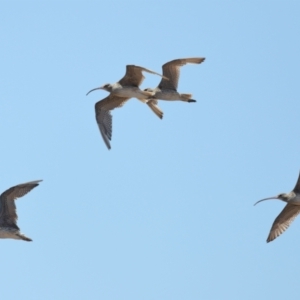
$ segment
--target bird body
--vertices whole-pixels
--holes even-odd
[[[274,221],[267,239],[267,242],[273,241],[275,239],[280,235],[287,229],[297,216],[300,212],[300,173],[295,187],[291,192],[287,193],[283,193],[276,196],[271,197],[260,200],[253,205],[255,205],[260,202],[267,200],[275,199],[280,200],[287,203],[284,208]]]
[[[191,99],[192,95],[193,94],[181,94],[176,91],[177,90],[167,89],[161,89],[158,87],[152,90],[155,96],[152,96],[156,99],[170,101],[174,101],[178,100],[179,101],[192,102],[196,102],[195,100]],[[152,91],[150,90],[152,89],[147,89],[148,92]]]
[[[123,87],[117,87],[113,89],[111,93],[117,96],[127,98],[136,98],[142,101],[143,102],[145,102],[145,97],[149,97],[154,95],[154,92],[149,92],[140,90],[138,87],[130,87],[127,86]]]
[[[294,205],[300,205],[300,194],[295,194],[294,192],[290,192],[292,193],[287,194],[287,198],[290,199],[286,202]]]
[[[106,84],[97,88],[90,90],[87,95],[92,91],[100,89],[105,90],[111,94],[109,96],[99,101],[95,104],[96,120],[102,137],[108,149],[111,149],[110,142],[112,134],[112,116],[110,111],[116,108],[123,106],[128,99],[132,98],[136,98],[146,104],[148,98],[154,95],[154,92],[148,91],[143,91],[139,89],[139,87],[145,78],[142,73],[144,71],[161,76],[162,78],[162,75],[145,68],[133,65],[126,65],[126,73],[124,77],[116,83],[112,84]]]
[[[0,196],[0,238],[20,239],[27,241],[33,241],[21,233],[19,228],[17,225],[17,216],[15,202],[16,199],[23,196],[37,186],[41,180],[29,182],[12,187],[4,192]]]
[[[92,90],[88,92],[88,94],[92,91],[98,89],[102,89],[107,91],[113,95],[115,95],[119,97],[129,98],[136,98],[142,101],[142,102],[146,102],[145,97],[149,97],[154,95],[155,93],[154,92],[144,91],[140,90],[138,87],[132,86],[123,86],[118,82],[117,82],[113,84],[107,84],[101,87]]]

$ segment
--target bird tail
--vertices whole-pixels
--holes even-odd
[[[189,102],[190,99],[191,101],[192,94],[180,94],[181,100],[188,102]]]
[[[158,100],[152,99],[148,101],[147,104],[152,111],[161,119],[163,118],[163,113],[157,105],[158,102],[156,101]]]
[[[33,240],[27,237],[23,234],[21,233],[20,233],[15,234],[21,239],[25,241],[29,241],[28,242]]]

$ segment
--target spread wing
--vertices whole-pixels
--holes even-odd
[[[188,63],[199,64],[205,60],[205,58],[186,58],[184,59],[178,59],[168,62],[162,66],[163,72],[163,76],[169,79],[170,80],[167,80],[163,78],[160,83],[159,86],[160,89],[166,89],[177,90],[179,77],[180,75],[180,67],[187,64]]]
[[[112,116],[110,112],[112,110],[115,108],[121,107],[129,98],[118,97],[118,96],[110,94],[109,96],[100,101],[95,104],[96,120],[100,130],[100,132],[105,143],[108,149],[111,149],[110,142],[112,134]]]
[[[300,174],[299,172],[299,176],[296,184],[293,190],[295,193],[300,193]]]
[[[131,65],[127,65],[126,68],[126,72],[125,76],[118,82],[123,86],[130,86],[139,87],[142,83],[145,77],[143,76],[142,71],[143,71],[161,76],[162,78],[162,75],[150,70],[139,66]]]
[[[0,226],[5,226],[5,225],[9,226],[14,227],[17,229],[19,229],[17,225],[16,226],[17,216],[15,202],[16,199],[21,197],[23,196],[29,192],[34,188],[40,184],[38,183],[42,181],[40,180],[36,180],[38,181],[34,181],[25,183],[12,187],[4,192],[0,195]]]
[[[162,110],[158,107],[158,103],[157,99],[151,99],[146,102],[147,104],[154,113],[161,119],[163,118],[163,114]]]
[[[295,205],[288,203],[282,211],[275,220],[270,231],[267,241],[268,242],[272,241],[280,235],[287,229],[297,216],[300,212],[300,207],[297,205]]]

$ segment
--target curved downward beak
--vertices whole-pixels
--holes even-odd
[[[262,199],[256,202],[254,205],[258,204],[258,203],[266,200],[279,199],[277,196],[272,196],[274,197],[270,197]]]
[[[101,87],[98,87],[91,90],[85,95],[87,95],[91,92],[96,90],[103,89],[102,85]]]

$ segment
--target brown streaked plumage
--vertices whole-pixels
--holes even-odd
[[[124,77],[117,82],[113,84],[106,84],[100,87],[90,90],[87,95],[91,92],[98,89],[102,89],[110,92],[110,95],[102,100],[96,103],[95,107],[96,115],[96,120],[98,124],[102,137],[108,149],[111,149],[110,142],[112,134],[112,114],[109,112],[115,108],[121,107],[125,102],[131,98],[136,98],[145,103],[148,101],[144,99],[154,95],[154,92],[149,92],[140,90],[139,87],[145,78],[142,73],[144,71],[161,76],[163,76],[148,69],[139,66],[131,65],[126,65],[126,73]]]
[[[290,225],[294,220],[300,212],[300,174],[299,174],[297,182],[294,188],[291,192],[287,193],[283,193],[273,197],[265,198],[256,202],[254,205],[262,201],[268,200],[275,199],[281,200],[287,203],[284,208],[274,221],[267,239],[267,242],[271,242],[284,232]]]
[[[17,185],[8,189],[0,195],[0,238],[4,238],[21,239],[27,241],[33,241],[21,233],[19,228],[17,225],[17,215],[16,211],[15,200],[23,196],[29,192],[34,188],[39,185],[42,180],[36,180],[38,181],[33,181]]]

